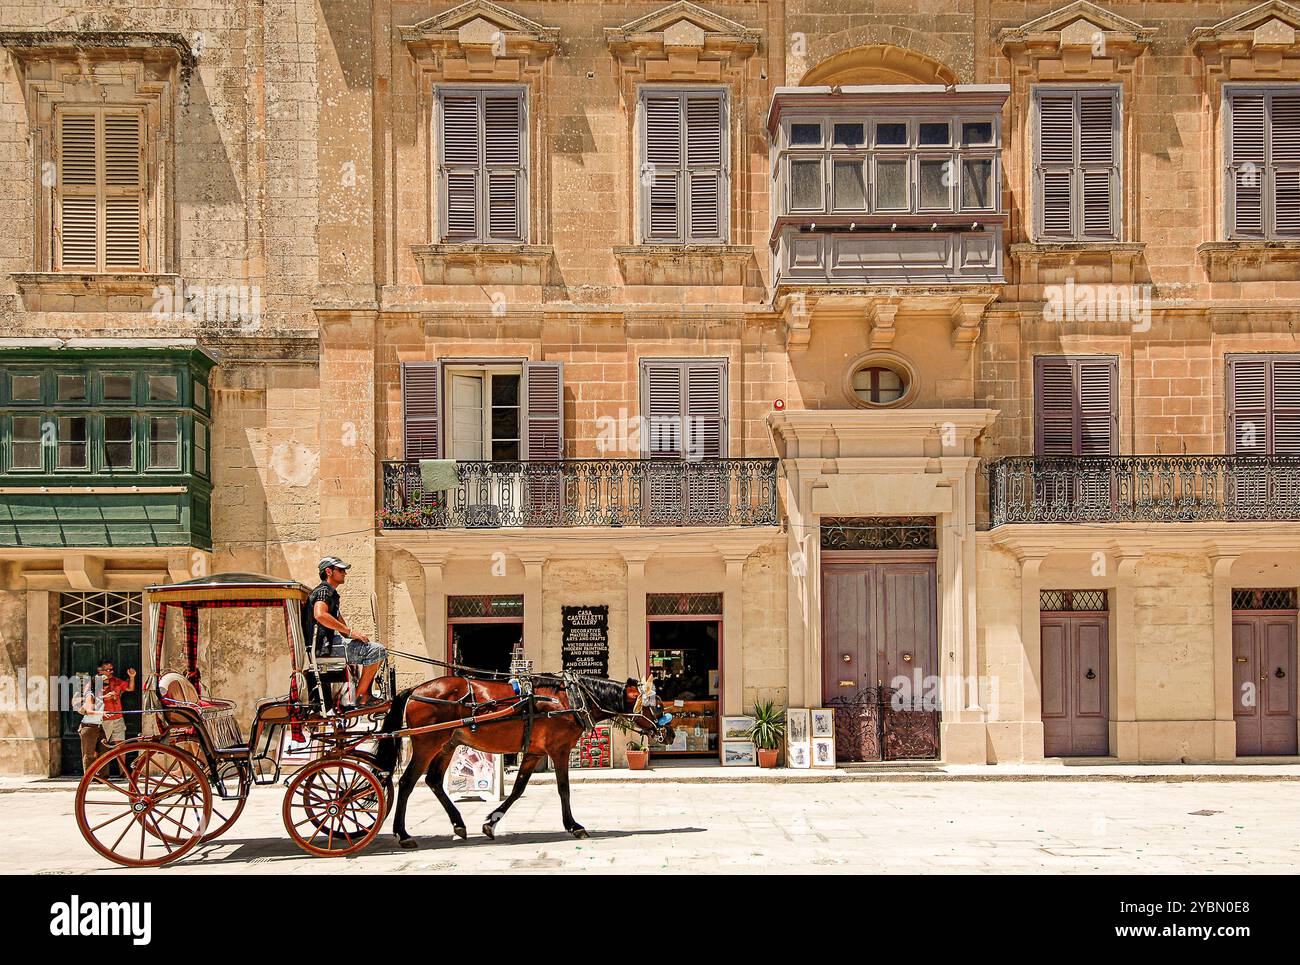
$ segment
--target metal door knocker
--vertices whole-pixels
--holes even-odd
[[[1096,674],[1092,668],[1089,668],[1085,674],[1085,678],[1091,680],[1096,678]]]
[[[1281,679],[1286,677],[1285,671],[1279,666],[1275,671],[1275,677]]]

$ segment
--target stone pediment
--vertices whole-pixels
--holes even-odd
[[[556,46],[559,29],[545,26],[487,0],[470,0],[465,3],[415,24],[398,28],[402,39],[416,53],[432,50],[447,52],[487,51],[499,57],[548,55]]]
[[[1247,54],[1261,61],[1261,68],[1267,61],[1279,61],[1282,56],[1297,51],[1300,34],[1300,8],[1280,0],[1270,0],[1213,26],[1196,28],[1192,34],[1193,47],[1200,52],[1226,50]]]
[[[669,73],[681,75],[693,73],[701,61],[712,61],[722,65],[729,65],[745,59],[757,49],[760,32],[683,0],[669,5],[617,28],[606,28],[605,35],[610,50],[624,67],[639,63],[668,61],[672,65]]]
[[[999,43],[1010,56],[1031,61],[1059,60],[1061,74],[1110,72],[1128,66],[1148,47],[1156,31],[1085,0],[1076,1],[1017,27],[1000,30],[998,37]]]

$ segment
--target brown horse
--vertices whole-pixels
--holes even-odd
[[[411,735],[411,759],[402,776],[394,814],[393,829],[402,847],[415,848],[417,843],[406,831],[405,814],[408,798],[421,774],[445,809],[457,836],[467,837],[463,819],[443,787],[443,778],[458,744],[497,754],[521,753],[518,773],[510,795],[491,813],[481,829],[489,839],[509,808],[523,794],[531,774],[544,756],[549,757],[556,772],[564,828],[579,839],[588,834],[571,816],[568,767],[570,752],[587,726],[614,718],[624,718],[635,729],[671,744],[673,736],[661,703],[649,685],[590,677],[565,679],[542,676],[536,677],[531,723],[519,715],[472,725]],[[449,675],[432,680],[397,695],[383,725],[386,732],[459,720],[507,709],[519,699],[508,681],[491,681]],[[393,772],[399,755],[399,739],[382,740],[377,758],[381,770]],[[580,693],[570,693],[569,687],[579,688]]]

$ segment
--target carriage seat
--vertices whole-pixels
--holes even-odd
[[[217,698],[201,697],[192,682],[180,672],[169,671],[160,675],[157,686],[164,706],[186,706],[198,710],[201,719],[219,749],[228,749],[242,746],[242,738],[235,717],[236,706],[234,702]]]

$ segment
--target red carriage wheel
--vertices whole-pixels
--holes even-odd
[[[213,791],[211,813],[207,829],[200,842],[206,843],[217,839],[235,823],[245,806],[252,783],[251,769],[239,761],[226,761],[219,764],[217,772],[223,789],[228,793],[232,790],[238,791],[238,797],[229,799],[222,797],[220,791]],[[156,827],[146,826],[150,833],[166,837],[179,844],[175,835],[169,835],[170,828],[163,826]],[[198,755],[193,755],[198,760]]]
[[[383,784],[373,770],[360,761],[347,758],[330,758],[309,764],[297,773],[289,783],[282,810],[284,823],[290,836],[304,851],[319,856],[343,856],[359,852],[378,834],[385,812],[385,794]]]
[[[137,867],[159,866],[181,858],[201,842],[211,815],[212,799],[208,778],[201,764],[189,754],[177,748],[150,741],[122,743],[95,761],[78,786],[75,806],[79,827],[87,842],[102,856],[121,865]]]

